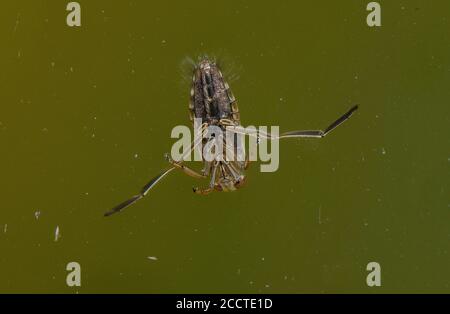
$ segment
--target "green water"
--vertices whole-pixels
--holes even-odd
[[[369,28],[366,23],[368,1],[171,1],[80,1],[82,26],[73,28],[66,26],[66,1],[3,1],[0,13],[0,141],[1,145],[0,268],[0,292],[117,293],[350,293],[450,292],[449,279],[450,202],[449,197],[450,2],[446,1],[382,1],[382,27]],[[238,102],[243,125],[280,125],[281,131],[323,128],[357,102],[361,107],[351,119],[324,139],[289,139],[280,143],[280,169],[274,173],[260,173],[258,163],[249,167],[247,187],[233,193],[216,193],[206,196],[193,195],[191,187],[207,185],[175,171],[145,198],[122,213],[105,219],[102,213],[139,191],[142,185],[168,165],[162,158],[174,142],[169,136],[174,125],[189,124],[187,105],[189,97],[185,60],[204,53],[220,57]],[[66,286],[66,264],[74,260],[81,265],[81,287]],[[381,265],[382,287],[368,287],[366,265],[373,260]],[[62,236],[55,243],[54,234],[58,225]]]

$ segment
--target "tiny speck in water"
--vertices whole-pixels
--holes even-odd
[[[157,257],[153,256],[148,256],[147,258],[150,260],[156,261],[159,259]]]
[[[41,213],[39,210],[34,213],[36,220],[38,220]]]

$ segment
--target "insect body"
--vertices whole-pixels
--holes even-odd
[[[240,124],[239,117],[240,119],[237,103],[229,87],[217,65],[207,59],[203,59],[199,64],[194,71],[189,108],[191,121],[198,119],[200,120],[204,129],[211,126],[215,126],[221,129],[225,133],[226,126],[233,126],[238,127]],[[245,177],[243,173],[249,162],[235,160],[227,161],[223,158],[216,158],[217,160],[209,161],[205,158],[201,158],[204,160],[204,167],[200,176],[210,176],[210,183],[208,187],[203,189],[194,188],[194,192],[201,194],[207,194],[215,189],[219,191],[232,191],[237,189],[243,184]],[[201,144],[206,145],[208,141],[222,141],[223,152],[217,152],[225,155],[227,149],[234,151],[238,149],[239,142],[231,144],[226,142],[225,138],[204,138]]]
[[[203,134],[191,144],[190,151],[185,153],[185,155],[200,147],[219,141],[223,144],[222,149],[215,152],[216,159],[210,160],[203,158],[203,169],[199,172],[190,168],[184,164],[184,159],[176,160],[166,157],[171,166],[154,178],[141,189],[140,193],[110,210],[104,215],[107,216],[119,212],[142,198],[163,178],[174,170],[178,169],[195,178],[209,178],[209,185],[204,188],[194,188],[194,192],[198,194],[207,194],[213,191],[233,191],[241,187],[245,181],[245,170],[249,164],[248,158],[243,160],[238,159],[228,160],[224,158],[216,158],[223,156],[229,151],[237,152],[238,150],[243,151],[242,143],[238,141],[229,142],[222,136],[216,137],[212,134],[204,137],[206,130],[213,126],[223,131],[229,131],[254,137],[271,140],[294,137],[307,137],[322,138],[342,123],[347,120],[358,107],[354,106],[348,111],[324,130],[315,130],[293,131],[276,136],[258,131],[250,131],[240,126],[240,116],[237,103],[217,64],[206,58],[198,63],[194,70],[192,82],[191,95],[189,105],[190,121],[201,120],[200,132]]]

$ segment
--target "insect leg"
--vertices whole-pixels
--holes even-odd
[[[206,176],[182,164],[182,162],[176,162],[169,157],[171,156],[166,155],[166,158],[169,163],[173,166],[181,170],[186,174],[192,177],[197,178],[205,178]]]
[[[201,195],[207,195],[211,193],[214,189],[214,188],[209,187],[207,188],[193,188],[194,193]]]
[[[343,115],[327,127],[324,131],[320,130],[295,131],[287,132],[280,135],[279,138],[300,137],[310,137],[321,138],[325,136],[329,133],[348,119],[349,119],[353,112],[357,110],[359,105],[355,105]]]
[[[208,188],[193,188],[193,192],[197,194],[204,195],[206,195],[213,191],[214,189],[216,177],[216,173],[218,168],[219,161],[218,163],[217,160],[213,167],[213,170],[212,170],[210,183]]]
[[[244,170],[248,169],[248,168],[250,164],[249,156],[247,153],[244,165]]]
[[[227,128],[229,131],[240,134],[244,134],[249,136],[271,140],[277,139],[288,138],[321,138],[325,136],[345,121],[350,118],[354,111],[358,110],[358,105],[355,105],[348,111],[334,122],[328,126],[325,130],[306,130],[292,131],[284,133],[278,136],[271,135],[270,133],[254,129],[252,130],[248,130],[242,127]]]
[[[113,214],[121,211],[127,207],[133,204],[145,196],[149,191],[152,188],[164,177],[170,173],[171,171],[175,169],[175,167],[171,167],[158,175],[158,176],[155,177],[149,182],[141,189],[140,193],[125,201],[121,203],[109,211],[104,214],[104,216],[109,216]]]
[[[184,169],[185,173],[194,174],[194,171],[190,169],[186,170],[187,167],[180,165],[183,161],[184,157],[191,153],[201,142],[201,136],[199,140],[195,141],[192,143],[190,151],[186,152],[181,161],[177,162],[172,162],[172,167],[171,167],[164,171],[154,178],[141,189],[140,193],[125,201],[121,203],[109,211],[104,214],[104,216],[109,216],[113,214],[121,211],[127,207],[133,204],[142,198],[164,177],[169,174],[172,170],[177,169]],[[205,127],[204,124],[202,127],[202,133]]]
[[[197,178],[205,178],[206,176],[184,165],[183,166],[184,160],[184,158],[188,156],[193,150],[197,148],[199,144],[201,144],[203,137],[203,133],[207,129],[208,125],[207,123],[204,123],[201,127],[200,133],[198,137],[191,143],[191,147],[190,150],[185,153],[184,154],[180,160],[176,161],[170,158],[170,157],[167,153],[165,156],[166,160],[173,166],[181,170],[186,174],[192,177]]]

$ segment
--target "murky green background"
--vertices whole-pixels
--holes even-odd
[[[382,28],[369,28],[366,23],[366,1],[171,1],[82,1],[82,27],[72,29],[66,25],[66,1],[2,1],[0,13],[0,158],[1,180],[0,234],[0,292],[79,293],[305,293],[450,292],[449,108],[450,90],[450,3],[446,1],[382,1]],[[360,103],[360,109],[348,122],[324,139],[286,140],[280,144],[280,169],[274,173],[261,173],[255,163],[248,172],[248,186],[236,193],[217,193],[204,197],[192,194],[191,187],[207,184],[175,172],[143,200],[121,214],[104,219],[103,212],[137,192],[151,178],[167,165],[162,156],[171,149],[170,131],[176,124],[188,124],[189,70],[184,61],[204,53],[220,57],[239,105],[244,125],[280,125],[282,131],[325,127],[353,104]],[[366,266],[371,260],[382,264],[382,288],[371,288],[366,286]],[[66,287],[66,265],[75,260],[82,266],[82,287]],[[61,239],[54,241],[55,226],[60,228]]]

